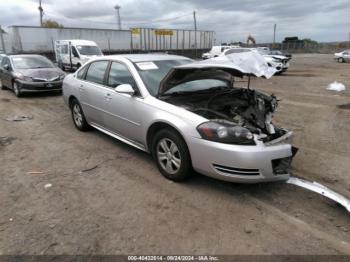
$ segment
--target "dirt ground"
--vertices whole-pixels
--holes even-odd
[[[179,184],[168,181],[161,176],[150,156],[97,131],[83,133],[76,130],[60,95],[33,95],[18,99],[8,89],[0,92],[0,254],[241,254],[350,254],[350,217],[344,208],[321,196],[297,187],[283,183],[244,185],[222,182],[197,174],[187,182]],[[350,106],[338,107],[350,103],[350,64],[339,64],[334,62],[331,55],[294,55],[289,72],[268,80],[254,80],[252,84],[258,89],[275,94],[281,99],[275,122],[295,132],[295,145],[300,149],[293,163],[293,175],[321,183],[349,197],[350,191]],[[347,85],[347,91],[339,93],[326,90],[327,85],[336,80]],[[32,119],[20,122],[5,121],[8,116],[29,115]],[[45,188],[48,183],[53,186]]]

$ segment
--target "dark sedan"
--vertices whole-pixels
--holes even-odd
[[[0,71],[0,88],[2,89],[6,87],[13,90],[17,97],[24,93],[35,92],[62,91],[62,83],[65,76],[64,72],[53,64],[50,60],[43,56],[37,55],[7,55],[1,60]]]

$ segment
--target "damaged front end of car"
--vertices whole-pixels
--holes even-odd
[[[196,128],[202,139],[229,145],[254,146],[258,149],[257,157],[264,167],[253,173],[260,176],[262,170],[266,173],[272,172],[274,176],[289,174],[289,169],[292,159],[298,150],[290,145],[289,153],[284,152],[280,155],[267,148],[284,144],[291,144],[292,132],[273,124],[272,120],[278,106],[278,100],[276,96],[266,94],[250,88],[250,78],[253,76],[269,78],[276,72],[268,66],[265,60],[260,54],[252,53],[241,53],[207,60],[184,65],[173,68],[161,83],[158,95],[159,99],[187,110],[201,116],[207,120]],[[235,87],[235,81],[236,77],[248,79],[248,88]],[[239,169],[249,168],[249,157],[244,159],[245,166],[235,166]],[[271,160],[264,159],[264,150],[270,154]],[[266,180],[274,181],[272,177]]]
[[[260,55],[252,52],[252,54],[235,54],[222,58],[217,58],[185,65],[174,68],[162,81],[158,97],[162,100],[180,107],[199,115],[210,120],[198,127],[199,133],[214,141],[236,144],[243,144],[247,145],[252,144],[257,140],[271,145],[278,138],[280,142],[282,138],[286,139],[291,136],[291,132],[277,126],[272,123],[272,119],[278,105],[278,98],[274,95],[268,95],[250,88],[250,76],[262,76],[268,78],[275,74]],[[245,75],[248,79],[248,88],[243,88],[235,87],[235,77],[243,78]],[[186,90],[186,84],[196,82],[203,85],[209,85],[199,90]],[[210,80],[219,80],[220,86],[212,86]],[[181,85],[184,87],[179,91],[170,92]],[[245,63],[256,63],[253,67],[245,64]],[[241,58],[237,62],[232,60],[236,59],[237,55]],[[243,61],[246,56],[246,62]]]

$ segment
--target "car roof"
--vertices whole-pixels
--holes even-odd
[[[34,54],[18,54],[14,55],[6,55],[9,57],[43,57],[45,56]]]
[[[122,55],[115,55],[105,56],[104,58],[108,57],[110,59],[123,57],[131,61],[132,62],[136,62],[155,61],[176,60],[189,59],[191,58],[176,55],[160,54],[124,54]]]
[[[74,39],[70,39],[72,40],[56,40],[56,43],[61,44],[68,44],[66,43],[71,42],[71,44],[76,45],[88,45],[97,46],[97,45],[94,41],[88,40]]]

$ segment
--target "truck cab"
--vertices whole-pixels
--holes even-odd
[[[55,43],[55,53],[56,61],[59,67],[63,70],[75,70],[79,68],[93,57],[103,56],[103,54],[98,46],[95,42],[86,40],[56,40]]]

